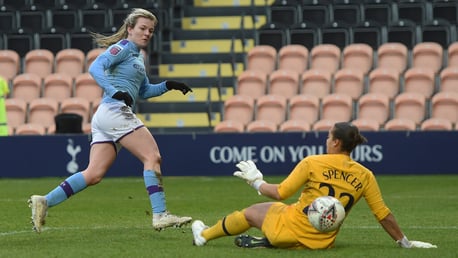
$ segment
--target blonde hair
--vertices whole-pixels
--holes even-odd
[[[136,24],[139,17],[150,19],[154,22],[154,26],[156,26],[158,21],[155,15],[147,10],[139,8],[133,8],[131,12],[127,16],[124,20],[123,25],[119,28],[117,32],[109,36],[101,35],[103,34],[95,33],[91,32],[92,37],[99,47],[105,48],[111,45],[116,43],[122,39],[127,38],[128,34],[127,28],[133,28]]]

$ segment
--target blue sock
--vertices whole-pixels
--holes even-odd
[[[78,172],[69,177],[63,182],[53,190],[46,195],[46,201],[47,199],[48,208],[54,206],[66,200],[73,195],[79,192],[87,187],[87,185],[81,172]]]
[[[157,213],[161,213],[166,211],[165,195],[163,189],[162,185],[155,172],[151,170],[145,170],[143,174],[144,176],[144,180],[146,189],[151,203],[152,209],[153,214]]]

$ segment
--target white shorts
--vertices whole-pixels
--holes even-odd
[[[91,123],[92,139],[90,144],[103,143],[114,143],[118,152],[121,146],[117,142],[123,137],[137,129],[144,126],[143,122],[135,116],[131,108],[121,103],[117,102],[115,103],[101,103],[93,117]]]

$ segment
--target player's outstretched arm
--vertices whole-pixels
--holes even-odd
[[[397,243],[400,247],[405,248],[437,248],[437,246],[427,242],[417,241],[409,241],[405,235],[404,235],[399,226],[393,214],[390,213],[390,214],[380,221],[379,221],[382,226],[385,230]]]
[[[246,180],[246,182],[256,190],[258,191],[258,194],[266,196],[276,200],[282,200],[277,190],[277,184],[270,184],[263,180],[263,175],[259,169],[258,169],[253,161],[249,160],[247,161],[241,161],[236,165],[239,170],[233,173],[233,175],[242,179]]]

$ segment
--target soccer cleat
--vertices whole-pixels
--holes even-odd
[[[181,217],[171,214],[167,211],[166,212],[159,214],[157,214],[153,215],[153,217],[152,224],[154,229],[158,231],[164,230],[165,228],[172,227],[180,227],[191,222],[192,218],[190,217]]]
[[[32,220],[33,230],[39,233],[42,231],[42,227],[45,223],[45,218],[47,214],[47,208],[48,208],[46,199],[44,196],[36,195],[32,195],[28,201],[29,207],[31,208],[32,212]]]
[[[256,237],[248,235],[240,235],[235,238],[234,242],[236,246],[244,248],[273,248],[273,247],[267,238],[263,237]]]
[[[192,223],[192,230],[194,239],[193,241],[193,245],[197,246],[201,246],[205,245],[207,241],[206,240],[202,235],[202,231],[207,228],[208,228],[202,221],[198,220],[197,220]]]

